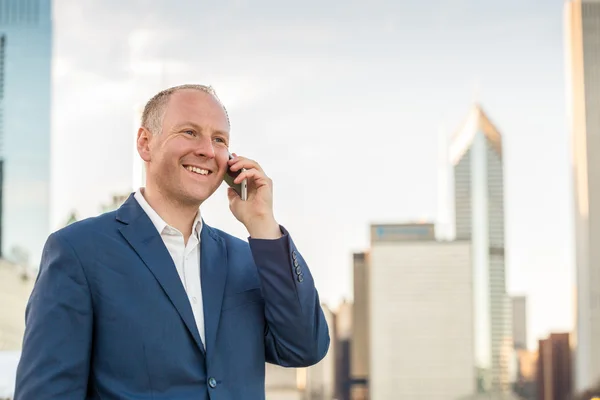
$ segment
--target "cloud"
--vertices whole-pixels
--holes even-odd
[[[63,0],[55,4],[54,22],[53,103],[53,140],[54,162],[52,173],[54,183],[52,196],[55,207],[52,224],[56,227],[75,204],[89,203],[82,215],[97,208],[97,199],[106,197],[106,187],[127,188],[131,174],[131,139],[134,129],[134,108],[142,104],[157,91],[167,86],[188,82],[208,83],[214,85],[231,113],[235,113],[247,107],[253,107],[315,71],[318,65],[310,55],[310,47],[333,39],[336,33],[326,26],[318,29],[302,26],[301,22],[287,27],[281,23],[266,23],[261,27],[251,20],[233,17],[237,11],[248,6],[243,2],[222,3],[217,9],[195,2],[182,5],[163,1],[136,1],[124,2],[111,0],[83,4],[76,0]],[[288,44],[296,41],[304,43],[306,52],[296,55]],[[278,44],[281,51],[265,51],[266,46]],[[83,193],[77,189],[78,184],[87,185]]]

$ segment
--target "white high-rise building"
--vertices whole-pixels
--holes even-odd
[[[527,298],[524,296],[511,296],[512,308],[513,332],[513,344],[515,349],[519,350],[523,350],[527,349]]]
[[[368,321],[354,321],[354,326],[367,323],[369,333],[369,399],[376,400],[400,399],[427,400],[454,400],[467,397],[474,392],[475,385],[473,343],[473,306],[471,252],[469,241],[440,242],[436,240],[433,224],[401,224],[397,225],[375,225],[371,227],[371,243],[368,274]]]
[[[334,314],[327,305],[322,304],[322,308],[324,313],[325,319],[330,330],[331,342],[328,353],[321,361],[314,365],[306,368],[306,396],[307,400],[331,400],[335,398],[335,378],[336,342],[334,334]]]
[[[452,138],[450,145],[450,158],[454,171],[454,189],[455,229],[456,241],[471,241],[471,258],[473,274],[473,323],[476,387],[476,393],[489,393],[506,394],[510,392],[511,374],[511,365],[513,353],[512,338],[512,324],[510,300],[506,292],[504,241],[504,193],[502,147],[502,139],[500,134],[479,105],[475,105],[463,125]]]
[[[570,121],[573,157],[573,174],[574,185],[577,288],[577,310],[575,372],[575,390],[580,391],[596,384],[600,379],[600,245],[600,165],[600,0],[573,0],[567,2],[565,9],[566,29],[568,114]]]

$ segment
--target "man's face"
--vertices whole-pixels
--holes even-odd
[[[152,180],[163,196],[179,204],[190,205],[199,205],[214,193],[221,183],[227,168],[229,136],[229,123],[223,107],[212,95],[195,89],[185,89],[176,92],[171,95],[167,105],[162,124],[162,132],[149,137],[147,168],[147,179]]]

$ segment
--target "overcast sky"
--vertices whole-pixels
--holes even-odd
[[[55,0],[53,147],[53,228],[63,224],[72,208],[82,216],[95,215],[112,194],[131,190],[135,107],[164,87],[188,82],[212,84],[228,108],[232,122],[232,150],[258,160],[274,181],[277,219],[287,227],[310,264],[323,300],[334,304],[351,293],[351,255],[368,247],[368,223],[437,219],[438,139],[441,131],[450,135],[467,115],[475,94],[503,135],[505,148],[507,259],[509,291],[530,295],[530,345],[549,330],[571,329],[573,320],[573,258],[569,148],[564,92],[563,4],[561,0],[465,0],[320,2],[315,0],[293,3],[270,0],[213,2],[152,0]],[[230,214],[224,189],[220,189],[202,209],[206,222],[244,238],[246,233]]]

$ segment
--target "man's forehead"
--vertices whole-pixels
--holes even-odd
[[[228,124],[228,118],[224,107],[219,100],[209,93],[196,89],[184,89],[172,94],[167,104],[165,115],[172,114],[180,115],[183,114],[189,117],[204,117],[208,116],[212,117],[221,118]]]
[[[212,94],[203,90],[197,89],[191,89],[181,89],[175,92],[170,95],[169,103],[194,103],[198,102],[203,103],[213,103],[223,107],[219,100]]]

